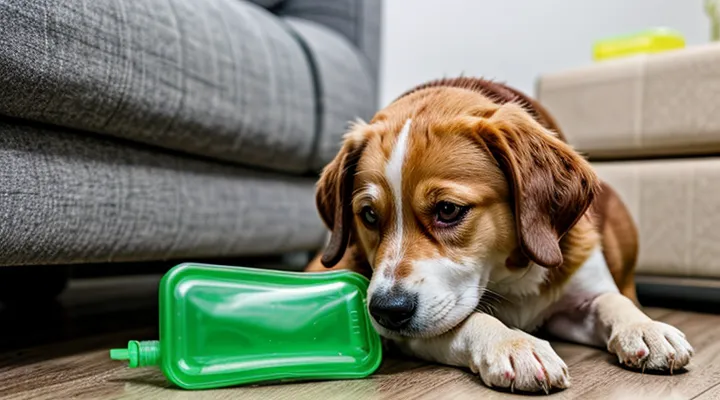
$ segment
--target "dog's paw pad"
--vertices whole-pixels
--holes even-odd
[[[693,354],[693,350],[682,332],[667,324],[655,320],[641,323],[624,325],[614,328],[608,344],[608,350],[617,355],[619,362],[630,367],[643,370],[650,370],[671,371],[681,369],[688,364]]]
[[[484,383],[490,387],[507,388],[513,391],[544,392],[548,393],[553,389],[563,389],[571,386],[567,367],[561,358],[556,354],[547,341],[544,341],[523,333],[517,335],[513,332],[513,337],[504,339],[492,344],[483,346],[483,350],[478,351],[473,354],[473,362],[470,369],[479,374]]]

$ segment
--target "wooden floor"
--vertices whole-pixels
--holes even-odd
[[[386,358],[380,370],[369,379],[349,381],[319,382],[192,392],[183,391],[169,386],[156,369],[127,369],[120,363],[109,361],[107,348],[123,345],[129,339],[156,339],[156,310],[155,291],[158,278],[139,278],[127,277],[108,280],[93,280],[74,282],[59,304],[34,310],[0,310],[0,399],[65,399],[74,398],[97,399],[286,399],[290,400],[307,399],[319,400],[340,399],[494,399],[523,397],[517,394],[501,393],[485,388],[480,380],[467,371],[408,360]],[[555,343],[554,347],[571,368],[572,388],[548,396],[554,399],[720,399],[720,316],[661,309],[649,309],[653,317],[677,326],[685,332],[696,350],[696,355],[687,372],[670,376],[643,374],[626,370],[618,366],[614,358],[602,351],[564,343]]]

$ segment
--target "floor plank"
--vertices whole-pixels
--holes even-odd
[[[720,399],[720,383],[718,383],[709,388],[696,397],[695,398],[695,399],[700,400],[715,400]]]
[[[468,371],[410,360],[387,357],[379,371],[368,379],[347,381],[314,382],[190,392],[177,389],[169,385],[157,369],[128,369],[123,364],[109,360],[107,349],[124,344],[129,339],[152,339],[157,335],[155,326],[134,327],[128,330],[117,330],[121,323],[97,327],[95,322],[134,316],[145,322],[157,314],[154,290],[157,280],[142,284],[128,277],[126,281],[84,283],[76,284],[60,303],[65,307],[66,330],[81,334],[77,336],[61,334],[55,342],[47,343],[50,338],[36,333],[39,344],[19,350],[26,341],[21,337],[28,329],[4,323],[0,338],[6,344],[0,347],[0,399],[51,399],[64,398],[109,399],[123,398],[132,399],[301,399],[323,400],[336,399],[478,399],[497,399],[520,398],[520,395],[495,391],[484,387],[479,379]],[[551,394],[550,399],[720,399],[720,316],[662,309],[648,309],[648,313],[653,317],[676,326],[685,332],[697,353],[685,373],[666,375],[643,374],[621,368],[615,359],[604,351],[566,343],[553,343],[554,347],[569,366],[573,385],[568,390]],[[0,315],[0,321],[12,323],[12,317]]]

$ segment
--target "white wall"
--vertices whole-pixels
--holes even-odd
[[[590,63],[593,41],[599,38],[621,34],[656,26],[663,26],[679,30],[685,35],[687,45],[707,42],[709,38],[709,21],[704,12],[703,0],[384,0],[383,61],[381,67],[381,103],[386,104],[404,91],[427,80],[455,76],[460,74],[485,77],[503,81],[532,95],[538,74],[566,69]]]

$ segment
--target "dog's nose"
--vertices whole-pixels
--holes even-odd
[[[384,294],[377,294],[371,298],[369,307],[369,311],[373,318],[382,326],[389,329],[394,330],[400,329],[406,326],[412,318],[416,310],[416,296],[413,296],[406,292],[394,290]]]

